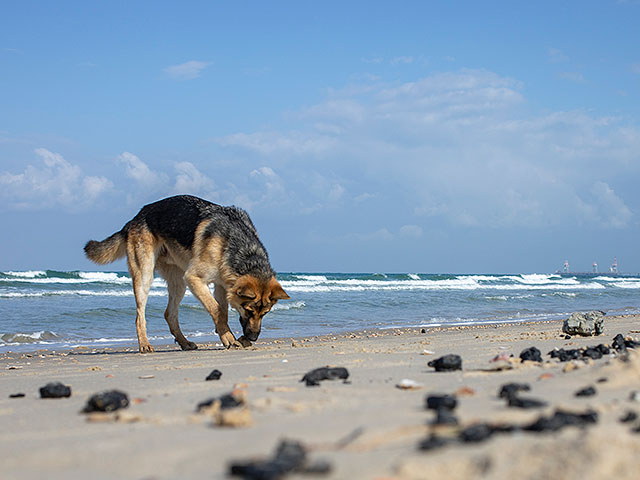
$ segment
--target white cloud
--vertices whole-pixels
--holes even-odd
[[[298,211],[312,212],[332,207],[332,201],[338,200],[343,205],[388,209],[408,225],[420,226],[421,222],[443,221],[462,226],[519,227],[546,227],[555,225],[602,224],[604,204],[612,211],[610,226],[631,224],[632,209],[624,205],[625,190],[610,195],[601,185],[594,193],[591,188],[597,180],[616,188],[612,179],[639,173],[640,129],[617,118],[595,116],[584,111],[554,112],[543,115],[530,114],[519,81],[482,70],[462,70],[437,74],[401,84],[383,84],[378,80],[331,91],[326,100],[288,117],[295,122],[296,130],[241,132],[216,140],[219,146],[235,148],[234,153],[242,158],[244,149],[256,161],[278,166],[282,182],[287,184],[287,199],[296,205]]]
[[[548,56],[551,62],[554,63],[563,63],[567,61],[568,61],[568,57],[559,49],[555,48],[550,48],[548,51]]]
[[[287,199],[287,192],[281,177],[270,167],[263,166],[250,172],[249,176],[251,181],[250,184],[250,194],[246,197],[251,200],[253,205],[259,203],[265,205],[279,204]]]
[[[142,187],[147,190],[150,190],[160,188],[167,183],[168,178],[167,175],[161,172],[156,172],[150,169],[148,165],[137,156],[129,152],[124,152],[117,157],[117,162],[125,166],[125,170],[126,176],[134,180]]]
[[[73,210],[80,210],[89,206],[98,198],[113,187],[112,182],[104,177],[90,176],[84,175],[80,167],[72,164],[65,160],[60,154],[52,152],[44,148],[39,148],[34,151],[41,158],[43,165],[38,166],[28,165],[22,173],[14,174],[7,172],[0,174],[0,182],[2,194],[5,198],[6,204],[14,207],[33,209],[61,206]]]
[[[181,64],[169,66],[164,69],[164,72],[170,77],[177,80],[188,80],[198,78],[203,70],[209,66],[211,62],[198,61],[192,60]]]
[[[215,185],[212,179],[202,173],[190,162],[179,162],[174,165],[178,173],[177,174],[173,190],[177,194],[186,194],[199,195],[211,200],[217,197],[215,190]]]
[[[607,227],[618,228],[623,228],[627,226],[632,218],[632,214],[630,210],[623,201],[606,182],[598,181],[593,184],[591,191],[596,198],[596,207],[601,218],[603,225]]]

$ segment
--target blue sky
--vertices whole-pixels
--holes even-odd
[[[638,241],[640,230],[640,1],[601,1],[213,2],[17,2],[3,5],[0,17],[0,218],[3,228],[0,269],[96,269],[83,256],[82,247],[89,238],[101,239],[121,228],[144,204],[177,193],[191,193],[222,204],[238,204],[249,211],[278,271],[487,272],[552,272],[568,259],[575,270],[589,270],[595,260],[605,269],[617,255],[621,270],[640,272]]]

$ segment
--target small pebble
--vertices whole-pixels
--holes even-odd
[[[396,383],[396,388],[398,388],[404,390],[414,390],[421,389],[424,385],[411,379],[402,379],[397,385]]]

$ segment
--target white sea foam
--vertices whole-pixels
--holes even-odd
[[[44,271],[8,271],[6,272],[1,272],[7,275],[9,275],[14,277],[25,278],[33,278],[41,276],[46,276],[46,272]]]
[[[413,280],[420,280],[420,276],[417,274],[410,273],[409,275],[408,273],[409,278]]]
[[[15,282],[39,284],[82,284],[93,283],[124,284],[132,283],[129,277],[118,275],[117,273],[99,272],[77,272],[77,277],[69,277],[47,276],[45,272],[40,272],[35,271],[31,272],[4,272],[9,278],[0,278],[0,282]]]
[[[16,333],[8,333],[0,335],[0,341],[10,345],[15,344],[33,343],[57,340],[59,337],[53,332],[45,330],[31,333],[24,333],[20,332]]]
[[[126,290],[106,290],[102,291],[86,290],[57,290],[33,292],[0,292],[0,298],[33,298],[53,296],[86,296],[109,297],[124,297],[133,296],[133,292],[130,288]],[[167,295],[166,291],[157,291],[151,290],[148,296],[165,296]]]
[[[610,284],[618,288],[627,289],[640,289],[640,281],[635,281],[628,280],[624,281],[620,281]]]
[[[278,303],[277,304],[273,306],[272,311],[280,311],[295,310],[305,308],[306,305],[304,301],[296,301],[292,302]]]
[[[285,281],[281,282],[286,290],[293,292],[352,292],[374,290],[400,291],[405,290],[479,290],[483,289],[490,290],[586,290],[606,289],[605,286],[596,282],[582,283],[572,279],[562,279],[567,281],[557,282],[543,281],[539,279],[528,279],[509,284],[485,283],[480,283],[479,279],[472,276],[462,276],[454,279],[432,280],[368,280],[358,279],[330,280],[326,282],[313,284],[295,281]],[[488,277],[494,279],[497,277]]]
[[[301,275],[295,274],[295,278],[303,281],[314,282],[325,282],[327,281],[327,277],[323,275]]]

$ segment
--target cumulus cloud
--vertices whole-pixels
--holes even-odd
[[[187,194],[200,195],[212,199],[217,196],[215,192],[215,185],[212,179],[202,173],[190,162],[179,162],[175,164],[177,174],[173,190],[177,194]]]
[[[596,181],[593,185],[591,190],[596,199],[595,205],[603,225],[607,227],[618,228],[623,228],[628,225],[632,217],[631,210],[626,206],[624,202],[607,183],[600,181]]]
[[[116,158],[121,165],[124,165],[126,176],[134,180],[142,187],[149,190],[159,188],[167,183],[168,178],[166,174],[160,172],[156,172],[150,169],[148,165],[137,156],[129,152],[124,152]]]
[[[529,112],[520,81],[485,70],[462,70],[435,74],[410,82],[390,84],[376,80],[331,91],[324,101],[288,116],[295,124],[295,129],[285,127],[277,131],[240,132],[215,140],[219,146],[233,149],[240,158],[244,149],[256,161],[279,166],[282,182],[288,185],[288,198],[301,206],[300,211],[311,212],[330,207],[336,201],[359,208],[376,208],[391,212],[407,225],[421,227],[422,223],[438,220],[466,227],[546,227],[556,225],[606,223],[602,221],[605,206],[613,212],[607,225],[629,225],[634,211],[625,205],[625,190],[613,192],[615,179],[639,173],[640,129],[614,117],[598,117],[583,111],[561,111],[538,115]],[[598,181],[610,186],[610,193]]]
[[[170,66],[165,68],[164,72],[170,77],[177,80],[188,80],[197,78],[201,75],[202,71],[210,65],[210,62],[198,61],[192,60],[184,63]]]
[[[113,187],[112,182],[104,177],[84,175],[81,168],[68,162],[62,155],[50,151],[44,148],[37,148],[34,153],[43,161],[41,165],[28,165],[23,172],[16,174],[6,172],[0,173],[0,189],[7,205],[17,208],[35,209],[61,206],[73,210],[79,210],[87,207],[102,195]]]

